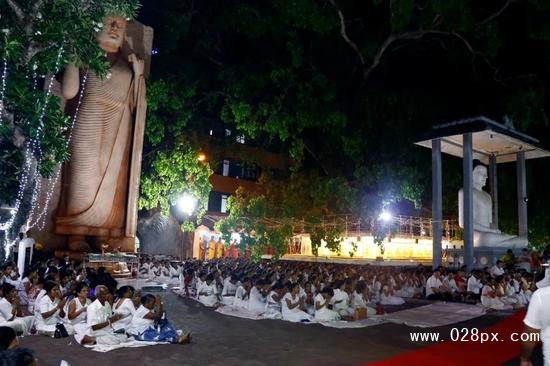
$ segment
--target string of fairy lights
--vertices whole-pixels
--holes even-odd
[[[2,124],[4,107],[4,98],[6,86],[7,72],[7,49],[5,49],[3,57],[2,78],[0,89],[0,125]]]
[[[61,169],[58,168],[53,178],[48,181],[49,188],[46,193],[46,197],[42,205],[38,204],[33,207],[29,216],[28,225],[28,229],[35,227],[38,227],[39,230],[43,230],[45,226],[49,204],[53,196],[54,190],[60,177]],[[80,89],[78,100],[72,119],[68,137],[65,142],[67,148],[68,148],[71,140],[77,118],[85,90],[88,74],[86,73],[82,79]],[[39,212],[35,220],[33,218],[35,211]]]
[[[19,178],[19,186],[14,205],[10,210],[8,218],[5,222],[0,223],[0,230],[4,232],[5,241],[9,244],[10,240],[8,231],[10,230],[14,223],[22,203],[25,190],[29,182],[34,182],[33,193],[31,201],[31,214],[33,214],[37,208],[38,200],[42,186],[40,178],[37,178],[42,157],[42,151],[40,141],[44,127],[44,120],[48,105],[49,98],[51,97],[54,78],[50,77],[43,102],[40,109],[40,113],[38,119],[38,126],[35,136],[25,144],[23,168]],[[3,108],[5,91],[8,74],[7,50],[5,50],[3,57],[3,68],[1,84],[0,104]],[[63,43],[61,44],[58,51],[54,68],[54,75],[58,73],[61,67],[64,51]],[[33,65],[33,85],[36,85],[36,69]],[[37,157],[34,163],[33,156]],[[0,114],[1,119],[2,113]]]

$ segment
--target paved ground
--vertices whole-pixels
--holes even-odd
[[[65,360],[73,366],[126,365],[136,366],[145,365],[227,366],[280,366],[284,365],[309,366],[354,366],[389,357],[407,350],[423,347],[427,343],[411,343],[408,332],[420,330],[401,325],[387,324],[359,329],[334,329],[315,324],[304,325],[272,320],[255,321],[225,316],[205,308],[193,301],[181,299],[165,291],[164,296],[169,317],[174,325],[192,331],[193,343],[186,345],[165,345],[128,349],[115,350],[107,353],[97,353],[84,348],[69,339],[55,339],[39,336],[28,336],[21,340],[22,346],[35,350],[40,366],[59,365],[61,360]],[[502,319],[502,315],[493,314],[455,325],[429,329],[441,333],[443,338],[447,338],[452,327],[462,326],[479,328],[491,325]],[[542,364],[539,351],[538,360]],[[508,365],[518,365],[516,361]]]

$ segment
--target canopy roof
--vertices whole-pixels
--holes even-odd
[[[472,132],[473,157],[488,165],[490,156],[496,156],[496,163],[503,163],[516,161],[518,152],[525,151],[525,159],[530,159],[541,158],[550,156],[550,151],[542,147],[537,139],[517,131],[513,127],[501,124],[482,116],[473,118],[451,122],[440,125],[434,126],[431,131],[420,136],[419,141],[415,142],[416,145],[423,146],[428,148],[432,147],[432,140],[441,138],[441,152],[449,154],[458,157],[463,157],[463,139],[462,134]]]

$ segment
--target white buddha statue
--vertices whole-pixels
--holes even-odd
[[[482,165],[477,165],[473,171],[473,213],[474,247],[504,247],[509,248],[513,247],[520,248],[526,247],[528,243],[526,237],[509,235],[501,232],[492,221],[492,199],[490,194],[481,189],[485,186],[488,176],[486,167]],[[459,226],[464,229],[463,189],[459,190]]]

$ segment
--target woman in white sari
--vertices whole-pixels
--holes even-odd
[[[133,286],[122,286],[117,292],[118,296],[118,300],[114,303],[113,308],[113,313],[121,315],[121,319],[118,320],[111,325],[115,331],[123,331],[127,329],[130,325],[133,316],[136,311],[135,301],[134,297],[135,293]]]
[[[367,286],[364,281],[359,281],[356,285],[355,289],[352,295],[351,302],[351,306],[355,309],[366,309],[367,316],[372,316],[376,314],[376,309],[366,305],[370,303],[369,296],[369,291]]]
[[[288,284],[289,292],[286,293],[281,301],[282,303],[282,318],[287,321],[294,322],[310,322],[313,317],[301,309],[304,307],[304,298],[299,296],[300,288],[297,284]]]
[[[198,294],[198,298],[199,302],[208,307],[215,307],[219,304],[218,295],[218,291],[212,274],[210,274],[206,277],[206,281],[197,290]]]
[[[322,322],[341,320],[340,314],[333,310],[329,309],[331,299],[334,295],[334,291],[330,288],[324,288],[321,292],[316,295],[314,300],[315,306],[315,313],[314,317],[315,321]]]

